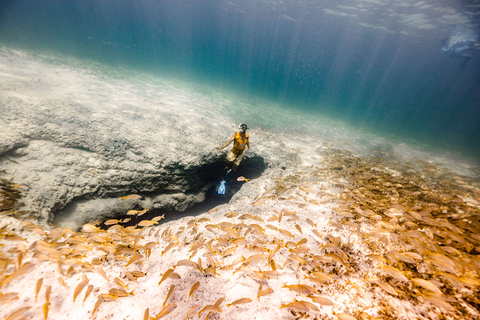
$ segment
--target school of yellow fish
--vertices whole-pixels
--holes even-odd
[[[330,149],[321,153],[322,159],[318,166],[299,166],[291,169],[286,175],[266,182],[262,193],[247,206],[231,212],[224,205],[198,217],[185,218],[173,223],[159,224],[163,216],[138,222],[136,226],[124,227],[121,220],[108,220],[106,230],[100,228],[98,222],[87,223],[78,232],[65,228],[43,228],[27,220],[14,224],[15,210],[7,193],[0,194],[0,200],[8,204],[0,213],[0,319],[59,319],[58,314],[71,319],[118,319],[117,312],[130,312],[129,319],[245,319],[246,315],[257,314],[259,319],[480,319],[480,185],[471,183],[431,163],[418,160],[402,164],[390,158],[362,158],[340,150]],[[1,187],[13,194],[26,191],[5,180]],[[44,276],[33,279],[29,275],[35,268]],[[120,200],[136,199],[139,195],[129,195]],[[137,217],[147,211],[129,212]]]

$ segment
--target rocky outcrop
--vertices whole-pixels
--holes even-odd
[[[215,149],[227,140],[236,128],[222,108],[222,101],[215,101],[182,84],[162,83],[140,79],[133,74],[131,78],[108,77],[103,74],[94,74],[91,69],[73,69],[63,64],[48,63],[24,54],[3,51],[0,55],[0,63],[5,71],[1,76],[0,99],[0,165],[3,177],[30,186],[24,191],[23,209],[38,212],[42,222],[51,222],[56,214],[56,220],[76,220],[77,225],[96,217],[105,217],[125,211],[134,206],[176,209],[181,210],[203,199],[209,183],[220,177],[225,154],[216,154]],[[274,158],[270,157],[273,143],[266,134],[259,131],[255,136],[254,151],[246,153],[246,158],[253,156],[263,157],[269,166],[277,162],[282,151],[275,150]],[[140,200],[120,202],[120,196],[136,193],[145,196]],[[9,63],[13,54],[17,61]]]

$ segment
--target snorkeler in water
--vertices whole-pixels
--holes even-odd
[[[453,32],[448,36],[442,39],[442,46],[441,50],[448,53],[454,57],[460,57],[463,59],[461,65],[464,69],[466,65],[472,58],[480,49],[480,42],[479,38],[477,34],[471,30],[466,29],[458,25]]]
[[[216,149],[216,152],[219,153],[221,149],[222,149],[229,145],[234,140],[234,145],[228,154],[226,158],[226,165],[223,171],[223,176],[222,180],[224,180],[227,173],[231,170],[235,172],[239,165],[242,159],[242,156],[246,146],[250,149],[249,136],[246,132],[248,128],[247,125],[242,123],[239,126],[240,131],[234,133],[230,139],[224,144],[220,147]]]

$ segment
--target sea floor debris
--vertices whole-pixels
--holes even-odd
[[[0,222],[0,317],[4,318],[85,319],[243,319],[473,319],[480,318],[480,209],[479,185],[444,170],[432,163],[418,160],[402,164],[391,158],[363,158],[334,148],[321,151],[319,164],[293,166],[283,176],[265,181],[262,194],[244,206],[232,208],[227,204],[202,215],[157,225],[161,218],[145,221],[135,226],[123,227],[121,220],[109,221],[107,231],[88,223],[78,232],[65,228],[43,228],[31,222],[18,220],[15,214],[2,216]]]

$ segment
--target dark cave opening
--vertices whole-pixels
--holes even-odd
[[[159,224],[188,216],[195,216],[204,213],[217,206],[223,204],[228,203],[233,196],[237,193],[244,184],[251,182],[239,181],[237,179],[242,176],[251,181],[260,177],[267,167],[266,163],[262,157],[256,155],[244,159],[236,171],[229,174],[227,178],[227,191],[225,195],[218,195],[218,189],[225,165],[225,161],[217,161],[203,166],[197,169],[195,174],[198,176],[196,186],[191,188],[198,188],[198,186],[209,186],[204,201],[197,203],[182,211],[173,209],[159,208],[160,209],[152,208],[142,216],[128,215],[115,215],[112,219],[122,220],[130,218],[130,221],[121,224],[125,227],[133,226],[144,220],[150,220],[157,216],[165,214],[165,219],[161,220]],[[101,227],[106,229],[109,227],[102,222]],[[134,210],[146,209],[147,208],[131,208]]]

